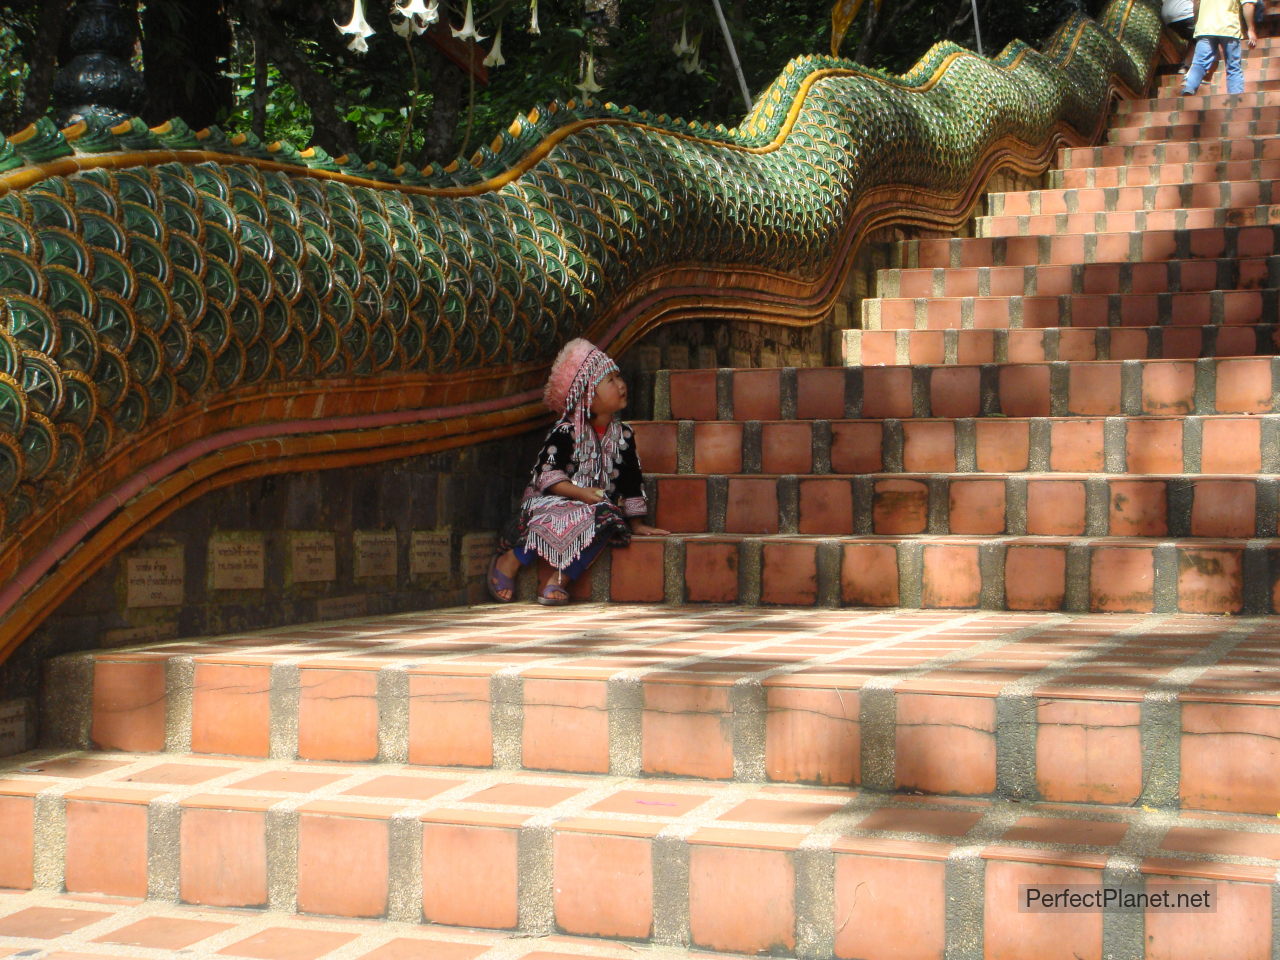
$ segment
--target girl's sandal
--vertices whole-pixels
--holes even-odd
[[[505,575],[497,567],[497,556],[491,562],[486,583],[489,594],[496,602],[503,603],[513,602],[515,598],[515,583],[513,578]],[[504,598],[499,591],[508,591],[508,596]]]
[[[553,606],[567,605],[570,599],[567,587],[559,583],[549,582],[542,589],[538,598],[538,603],[542,605]]]

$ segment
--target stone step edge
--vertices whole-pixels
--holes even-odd
[[[1275,538],[1280,514],[1280,480],[1276,477],[1159,476],[1127,474],[905,472],[860,474],[669,474],[652,476],[647,488],[658,526],[670,529],[673,536],[737,534],[763,527],[758,511],[737,507],[744,495],[765,496],[764,485],[774,500],[768,507],[776,536],[895,536],[914,528],[920,533],[943,537],[970,536],[1124,538],[1141,529],[1147,537],[1220,544],[1224,538]],[[1125,513],[1124,503],[1133,498],[1145,505],[1141,518]],[[665,486],[679,506],[667,508],[662,493]],[[1062,498],[1053,512],[1053,498]]]
[[[1252,107],[1280,106],[1280,83],[1271,88],[1257,88],[1239,95],[1215,93],[1204,94],[1199,91],[1190,97],[1182,95],[1180,85],[1157,88],[1156,95],[1140,99],[1119,101],[1113,109],[1112,117],[1131,116],[1142,112],[1181,108],[1194,109],[1226,109],[1237,106]],[[1193,108],[1187,108],[1188,101],[1199,105]],[[1273,82],[1280,79],[1280,77],[1272,77]]]
[[[1160,217],[1171,215],[1175,218],[1188,217],[1208,211],[1221,218],[1222,223],[1215,223],[1203,229],[1225,229],[1229,226],[1244,227],[1268,227],[1280,222],[1280,203],[1231,211],[1224,208],[1192,208],[1143,211],[1103,211],[1070,213],[1010,214],[975,217],[974,224],[976,238],[992,240],[1017,237],[1064,236],[1093,236],[1134,233],[1134,230],[1115,227],[1097,218],[1129,217],[1140,218],[1144,222],[1153,215]],[[1094,217],[1094,228],[1085,233],[1072,232],[1068,218],[1079,218]],[[1003,225],[998,221],[1026,221],[1016,227],[1027,232],[992,232]],[[1228,222],[1236,211],[1249,214],[1235,223]],[[1174,226],[1170,228],[1160,226],[1149,229],[1201,229]],[[1036,224],[1034,231],[1032,221],[1038,219],[1051,222]],[[1062,222],[1054,223],[1059,217]]]
[[[842,381],[843,419],[876,419],[987,417],[1119,417],[1151,415],[1268,415],[1280,412],[1280,356],[1187,358],[1183,359],[1135,359],[954,364],[916,364],[812,368],[838,371],[824,387],[829,398],[837,377]],[[651,421],[752,420],[751,397],[735,398],[735,370],[672,371],[671,377],[693,376],[691,383],[675,383],[660,370],[655,378]],[[769,419],[794,420],[801,401],[795,367],[779,376],[777,414],[769,413]],[[1241,404],[1248,398],[1247,409],[1218,409],[1218,371],[1229,373]],[[948,416],[933,412],[935,382],[948,392],[945,402],[954,413]],[[1092,377],[1089,394],[1073,397],[1071,387],[1074,377]],[[1017,394],[1002,400],[1001,391],[1017,382]],[[702,390],[704,396],[689,398],[679,392],[693,388]],[[840,400],[826,399],[822,406],[834,413]],[[1242,383],[1246,375],[1258,379],[1248,390]],[[714,391],[706,390],[705,378],[713,378]],[[690,416],[700,406],[707,408],[701,417]],[[904,392],[900,402],[892,396],[894,390]],[[817,405],[821,399],[807,398],[804,403]],[[745,409],[738,414],[739,399]]]
[[[1202,190],[1216,188],[1220,191],[1235,185],[1246,185],[1256,182],[1248,180],[1216,180],[1212,181],[1185,181],[1177,183],[1162,183],[1127,186],[1079,187],[1044,187],[1028,190],[1006,191],[991,191],[986,194],[988,216],[1005,216],[1002,205],[1005,197],[1018,196],[1027,196],[1029,202],[1033,202],[1048,194],[1091,193],[1116,194],[1120,191],[1135,191],[1150,192],[1176,190],[1182,195],[1179,199],[1190,199],[1191,192],[1198,188]],[[1260,199],[1258,203],[1254,203],[1228,207],[1228,209],[1246,209],[1256,206],[1270,206],[1279,201]],[[1184,206],[1159,208],[1168,210],[1201,209],[1206,207],[1188,204]],[[1085,212],[1140,212],[1137,210],[1102,210]]]
[[[1165,268],[1166,272],[1176,271],[1179,277],[1189,269],[1212,265],[1214,287],[1205,289],[1136,291],[1128,290],[1113,291],[1120,294],[1142,292],[1154,295],[1165,292],[1205,293],[1221,290],[1280,290],[1280,252],[1261,255],[1220,255],[1205,257],[1178,254],[1166,259],[1137,261],[1126,259],[1023,264],[992,264],[968,266],[886,266],[876,269],[876,288],[881,297],[904,298],[895,290],[881,290],[900,287],[906,273],[910,279],[929,273],[936,286],[945,284],[946,274],[990,279],[993,271],[1001,271],[1000,277],[1016,276],[1015,271],[1023,271],[1021,281],[1024,287],[1034,281],[1038,283],[1040,271],[1066,272],[1074,286],[1083,284],[1087,275],[1101,268],[1114,268],[1118,282],[1132,282],[1135,267]],[[1056,296],[1087,293],[1082,289],[1073,289],[1061,294],[1007,294],[1011,296],[1045,295]],[[1230,286],[1243,280],[1247,271],[1248,281],[1242,286]],[[940,292],[927,295],[957,299]],[[1203,281],[1192,272],[1192,281]],[[1256,229],[1272,230],[1270,225]],[[1174,282],[1166,276],[1166,282]]]
[[[1102,143],[1086,146],[1060,148],[1055,169],[1099,169],[1115,166],[1150,166],[1166,163],[1185,164],[1189,163],[1250,161],[1266,159],[1264,146],[1257,137],[1235,136],[1224,138],[1210,138],[1142,144],[1136,143]],[[1144,151],[1149,148],[1153,159],[1139,162],[1124,160],[1078,166],[1074,162],[1077,157],[1102,157],[1112,154],[1124,155]],[[1187,158],[1174,160],[1162,159],[1170,148],[1180,154],[1184,144],[1188,154]],[[1234,157],[1236,150],[1252,151],[1252,156]],[[1207,158],[1199,156],[1206,149],[1213,155]],[[1228,148],[1229,156],[1222,153],[1224,146]]]
[[[547,960],[546,939],[514,930],[487,930],[440,925],[310,916],[300,922],[296,914],[262,909],[243,909],[57,892],[7,890],[0,899],[0,931],[6,956],[96,960],[170,960],[179,957],[201,960],[231,956],[302,956],[319,960],[436,960],[470,958],[481,960]],[[587,960],[636,960],[636,946],[626,941],[563,935],[555,946]],[[708,960],[707,952],[660,946],[647,948],[644,954],[654,960]],[[720,951],[716,956],[745,960],[747,956]]]
[[[914,340],[940,341],[944,365],[961,363],[960,347],[977,347],[976,341],[990,344],[990,362],[1008,363],[1010,347],[1040,350],[1039,357],[1026,356],[1024,362],[1058,362],[1064,349],[1077,350],[1084,344],[1092,345],[1095,360],[1140,359],[1193,360],[1215,358],[1229,359],[1264,356],[1276,354],[1280,323],[1230,323],[1222,310],[1207,310],[1208,317],[1197,323],[1166,321],[1156,325],[1071,323],[1070,303],[1058,305],[1065,323],[1054,325],[1027,324],[1022,309],[1013,308],[1008,326],[978,326],[973,303],[933,314],[928,305],[931,298],[901,298],[896,302],[899,310],[909,303],[914,326],[885,326],[884,310],[874,301],[866,301],[862,327],[842,331],[842,352],[846,367],[869,362],[859,349],[869,333],[883,337],[893,334],[893,359],[877,359],[876,365],[905,365],[921,362],[910,355]],[[1140,341],[1142,356],[1134,355]],[[958,312],[960,326],[953,323]],[[917,313],[915,304],[924,301]],[[1183,352],[1167,354],[1166,349]]]
[[[947,419],[767,421],[703,421],[717,434],[738,427],[741,454],[735,461],[713,460],[717,473],[764,473],[766,433],[793,445],[798,442],[784,434],[800,430],[799,449],[806,447],[804,433],[807,425],[809,469],[780,475],[822,479],[835,473],[856,477],[870,474],[901,475],[907,471],[907,439],[918,431],[926,443],[940,443],[953,451],[955,476],[973,479],[995,476],[1022,477],[1038,475],[1053,479],[1067,472],[1102,478],[1126,475],[1136,478],[1157,475],[1194,479],[1208,475],[1270,477],[1280,474],[1280,419],[1273,415],[1200,417]],[[680,477],[693,475],[699,466],[695,421],[637,421],[634,425],[641,434],[641,454],[652,475]],[[1171,449],[1155,457],[1143,451],[1142,446],[1157,441]],[[860,442],[878,445],[870,454],[857,448]],[[1233,428],[1255,433],[1247,439],[1232,435]],[[838,437],[855,446],[834,450]],[[1004,443],[1014,443],[1014,452],[1005,451]],[[940,435],[934,426],[950,426]]]
[[[1064,866],[1074,880],[1157,889],[1174,879],[1215,890],[1225,905],[1234,895],[1249,898],[1224,912],[1233,928],[1270,919],[1270,895],[1261,910],[1248,908],[1257,888],[1277,890],[1275,861],[1258,857],[1197,855],[1160,847],[1175,826],[1204,830],[1206,821],[1181,819],[1161,810],[1051,811],[1062,819],[1128,825],[1120,844],[1086,844],[1004,839],[1035,806],[990,801],[963,835],[858,829],[880,797],[857,796],[842,804],[835,798],[828,816],[807,829],[744,829],[710,826],[692,815],[678,826],[671,819],[636,826],[578,816],[569,822],[546,816],[434,817],[414,810],[387,817],[307,810],[298,797],[266,807],[227,808],[247,821],[240,832],[263,835],[263,856],[238,844],[226,853],[263,871],[265,905],[273,914],[329,916],[346,906],[346,916],[418,925],[425,920],[465,927],[514,930],[529,937],[599,935],[662,946],[759,952],[784,946],[797,957],[862,956],[860,931],[876,931],[875,919],[890,903],[933,931],[937,949],[956,942],[992,942],[988,913],[1019,915],[1016,900],[993,911],[983,892],[999,873],[1014,886],[1060,881]],[[150,901],[182,902],[181,849],[200,846],[182,830],[190,808],[153,799],[145,804],[141,841],[147,850],[146,893]],[[31,798],[40,823],[35,838],[39,890],[57,889],[60,859],[65,863],[68,802],[53,792]],[[386,868],[367,871],[372,888],[355,891],[352,904],[343,903],[344,885],[324,882],[303,860],[304,847],[337,864],[349,859],[352,842],[386,855]],[[1141,924],[1105,924],[1109,944],[1141,957],[1147,932]],[[913,863],[924,888],[872,874],[887,859]],[[1023,916],[997,937],[1014,946],[1029,920]],[[876,889],[858,923],[850,924],[862,887]],[[875,933],[873,940],[903,939],[903,930]],[[1274,827],[1250,820],[1247,824],[1273,834]],[[133,807],[116,796],[102,805]],[[970,903],[974,909],[953,910],[948,902]],[[750,887],[741,887],[743,874],[755,877]],[[620,863],[637,868],[619,876]],[[470,843],[471,856],[457,859]]]
[[[1218,107],[1197,105],[1193,106],[1183,105],[1164,108],[1148,105],[1144,110],[1113,114],[1107,125],[1107,131],[1136,127],[1160,125],[1181,125],[1185,123],[1200,123],[1206,121],[1206,115],[1223,115],[1215,119],[1209,119],[1208,122],[1235,122],[1280,119],[1280,99],[1273,103],[1261,104],[1238,104]],[[1156,117],[1164,118],[1153,122]]]
[[[1280,311],[1280,290],[1251,288],[1243,290],[1234,289],[1199,291],[1167,291],[1152,293],[1075,293],[1038,295],[1032,294],[942,297],[935,296],[914,297],[873,296],[864,298],[862,313],[864,318],[875,305],[909,303],[926,306],[931,303],[971,305],[977,303],[1006,302],[1012,304],[1022,304],[1029,300],[1062,304],[1088,301],[1124,303],[1135,301],[1155,301],[1170,308],[1180,299],[1205,298],[1218,305],[1226,298],[1258,297],[1276,301],[1276,309]],[[1214,325],[1204,324],[1163,322],[1158,324],[1134,324],[1112,323],[1104,325],[1093,324],[1069,329],[1160,329],[1186,327],[1191,328]],[[1280,326],[1280,319],[1274,322],[1255,322],[1234,325],[1256,328],[1268,328]],[[999,332],[1022,328],[1011,325],[1006,327],[970,328]],[[1039,327],[1033,329],[1048,330],[1069,328]],[[854,327],[848,329],[853,332],[863,332]]]
[[[1020,266],[1026,267],[1081,264],[1170,263],[1231,258],[1275,256],[1280,248],[1280,224],[1260,224],[1120,231],[992,237],[960,237],[900,241],[892,249],[889,265],[881,269],[945,269]],[[1207,256],[1194,253],[1194,241],[1219,234],[1222,239],[1220,251]],[[965,252],[972,249],[990,251],[991,263],[962,264]],[[1114,249],[1114,238],[1099,255],[1099,236],[1128,239],[1128,249],[1122,253]],[[1166,251],[1153,257],[1146,256],[1145,243],[1158,241],[1165,242]],[[1242,240],[1247,245],[1263,239],[1271,238],[1270,249],[1241,250]],[[952,262],[921,264],[922,255],[930,256],[943,253]],[[1053,259],[1057,245],[1070,246],[1069,259]],[[1017,248],[1019,259],[1012,263],[1007,260],[1011,247]],[[1035,245],[1035,260],[1026,257],[1033,240]]]

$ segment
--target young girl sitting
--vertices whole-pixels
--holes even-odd
[[[584,572],[607,543],[625,547],[632,535],[660,535],[668,532],[645,524],[648,506],[633,431],[616,416],[626,405],[626,386],[614,361],[583,338],[566,343],[554,362],[544,394],[544,403],[559,416],[544,442],[516,517],[503,533],[486,581],[490,594],[501,603],[514,600],[516,573],[536,556],[542,558],[538,603],[563,606],[570,600],[567,585]]]

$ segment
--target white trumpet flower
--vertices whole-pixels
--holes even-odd
[[[594,54],[589,54],[584,78],[581,83],[574,86],[579,90],[585,95],[593,94],[601,92],[604,88],[596,82],[594,75]]]
[[[529,30],[530,34],[537,35],[541,34],[538,18],[538,0],[531,0],[531,21]]]
[[[502,30],[501,25],[495,37],[495,41],[489,53],[482,62],[485,67],[497,67],[505,65],[505,60],[502,55],[501,50]]]
[[[472,0],[467,0],[467,5],[465,10],[464,23],[461,29],[451,29],[452,37],[463,40],[472,40],[478,43],[486,38],[478,32],[474,24],[473,5]]]
[[[682,31],[680,40],[672,47],[673,53],[680,58],[696,52],[696,48],[689,43],[687,35],[687,22],[682,22]]]
[[[688,52],[680,58],[679,65],[680,69],[687,74],[701,74],[705,72],[700,62],[700,47],[702,35],[698,34],[688,46]]]
[[[429,6],[425,4],[423,0],[410,0],[398,8],[399,13],[412,23],[414,32],[420,36],[430,25],[439,19],[438,0],[432,0]]]
[[[363,0],[354,0],[353,14],[350,22],[344,25],[334,21],[335,25],[343,35],[352,35],[353,39],[348,45],[349,50],[359,53],[364,53],[368,50],[366,39],[376,33],[366,20],[363,5]]]

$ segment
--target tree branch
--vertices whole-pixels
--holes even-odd
[[[47,0],[41,5],[38,24],[31,45],[27,48],[29,71],[23,87],[23,103],[18,115],[19,127],[25,126],[48,112],[53,82],[57,65],[57,56],[65,27],[70,0]]]
[[[335,86],[311,67],[302,51],[280,28],[277,20],[266,7],[263,0],[235,0],[235,5],[250,23],[255,37],[262,40],[267,57],[278,66],[285,80],[291,84],[311,112],[314,143],[335,156],[356,152],[358,144],[354,125],[341,119],[336,106],[338,98]]]

